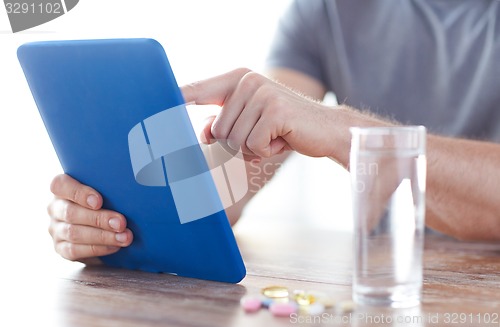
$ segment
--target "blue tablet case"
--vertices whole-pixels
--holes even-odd
[[[24,44],[18,50],[18,57],[38,108],[64,171],[83,183],[92,186],[104,196],[104,207],[123,213],[135,237],[132,245],[102,259],[108,265],[145,271],[171,273],[189,277],[233,283],[239,282],[245,275],[245,268],[231,228],[209,175],[200,173],[209,171],[183,105],[184,101],[162,46],[153,39],[113,39],[37,42]],[[196,196],[199,189],[209,190],[202,196]],[[174,191],[174,182],[183,187]],[[197,174],[199,179],[188,178]]]

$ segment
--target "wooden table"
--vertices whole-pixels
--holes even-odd
[[[500,326],[500,244],[466,243],[435,235],[428,235],[425,242],[423,304],[418,308],[403,310],[357,307],[353,313],[338,314],[333,308],[315,320],[303,314],[295,319],[274,317],[266,310],[247,315],[239,305],[240,298],[246,294],[258,294],[263,286],[282,285],[291,289],[312,290],[325,292],[338,301],[350,299],[352,262],[351,234],[339,232],[288,228],[284,225],[271,228],[263,226],[252,230],[236,229],[236,236],[247,267],[247,277],[240,283],[235,285],[191,279],[168,275],[113,269],[101,266],[86,267],[60,259],[64,264],[55,266],[41,265],[18,271],[12,268],[2,274],[2,297],[10,294],[7,303],[0,312],[0,326],[235,326],[370,326]],[[460,323],[465,316],[466,322]]]

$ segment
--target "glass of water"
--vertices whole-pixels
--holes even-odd
[[[422,257],[424,237],[426,168],[426,129],[422,126],[402,127],[359,127],[351,128],[352,138],[350,160],[350,170],[353,199],[354,237],[354,248],[355,254],[353,280],[353,298],[356,303],[368,305],[379,305],[404,308],[420,304],[422,281]]]

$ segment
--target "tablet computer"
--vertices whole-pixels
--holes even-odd
[[[239,282],[245,275],[245,267],[224,210],[185,108],[184,101],[163,48],[157,41],[150,39],[105,39],[37,42],[23,44],[18,50],[18,57],[39,111],[63,169],[68,174],[83,183],[93,187],[102,194],[104,201],[103,207],[123,213],[134,236],[134,243],[114,254],[102,257],[103,262],[111,266],[155,272],[170,273],[188,277],[234,283]]]

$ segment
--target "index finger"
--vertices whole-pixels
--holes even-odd
[[[101,208],[103,202],[102,197],[99,193],[92,188],[86,185],[82,184],[70,176],[66,174],[62,174],[55,177],[52,182],[50,188],[52,193],[57,197],[64,199],[69,200],[82,206],[91,209],[96,210]]]
[[[203,105],[212,104],[222,106],[230,94],[232,94],[239,82],[243,77],[245,75],[251,72],[251,70],[244,68],[240,68],[224,74],[201,81],[186,85],[180,88],[186,103],[193,102],[199,105]]]

